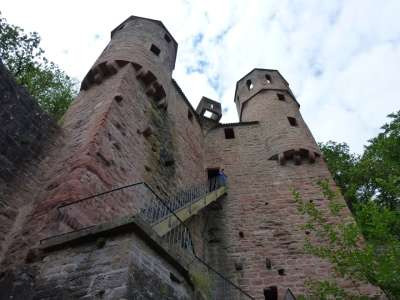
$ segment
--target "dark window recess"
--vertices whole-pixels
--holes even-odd
[[[266,258],[266,267],[267,269],[271,269],[272,267],[272,263],[270,259],[268,258]]]
[[[207,169],[207,174],[209,182],[209,191],[211,191],[215,190],[216,186],[216,178],[218,177],[219,173],[219,168],[211,168]],[[215,236],[210,240],[210,243],[212,239],[213,242],[218,242],[219,240]]]
[[[272,79],[270,75],[268,74],[265,75],[266,81],[268,84],[272,83]]]
[[[254,86],[251,80],[250,79],[246,81],[246,83],[248,90],[252,90]]]
[[[233,139],[235,138],[234,129],[232,128],[225,128],[224,131],[226,140],[227,139]]]
[[[171,41],[171,39],[168,34],[166,34],[165,33],[164,38],[169,44]]]
[[[173,158],[169,158],[165,160],[164,165],[166,166],[170,166],[174,165],[175,162]]]
[[[268,288],[264,289],[264,294],[265,300],[277,300],[278,298],[278,290],[276,286],[271,286]]]
[[[297,120],[293,117],[287,117],[288,120],[291,126],[298,126]]]
[[[155,55],[159,56],[159,55],[161,51],[158,47],[153,44],[152,44],[150,49]]]
[[[278,93],[277,96],[279,100],[284,101],[285,101],[285,96],[282,94]]]
[[[191,122],[193,119],[193,114],[189,109],[188,111],[188,118]]]
[[[217,177],[219,174],[219,168],[209,168],[211,169],[207,169],[207,173],[208,179],[211,179]]]

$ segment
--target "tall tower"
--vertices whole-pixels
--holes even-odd
[[[254,69],[237,82],[235,100],[240,122],[233,124],[223,124],[209,131],[206,137],[207,168],[223,167],[228,178],[228,195],[222,202],[222,209],[218,211],[209,211],[207,215],[209,219],[207,231],[212,241],[208,248],[210,259],[214,263],[243,289],[249,292],[257,299],[273,299],[275,292],[279,293],[280,300],[288,288],[298,295],[305,292],[305,281],[309,278],[315,279],[328,278],[332,273],[331,266],[327,262],[306,254],[303,247],[303,242],[307,234],[301,226],[306,221],[298,211],[292,195],[292,189],[298,190],[304,198],[312,200],[320,207],[325,207],[327,204],[317,184],[319,180],[327,178],[332,182],[330,173],[320,155],[318,147],[299,111],[299,105],[287,82],[277,70],[261,69]]]
[[[203,132],[196,113],[177,84],[172,78],[177,49],[176,41],[160,21],[131,16],[111,32],[111,40],[82,81],[80,92],[64,117],[57,136],[43,163],[37,166],[33,184],[27,184],[25,199],[18,190],[9,202],[24,201],[33,209],[24,213],[10,232],[10,242],[4,250],[3,266],[25,266],[28,261],[37,272],[30,276],[33,282],[25,282],[22,289],[18,280],[14,280],[12,272],[7,279],[0,278],[0,294],[20,299],[76,299],[80,298],[123,299],[149,298],[158,299],[191,299],[194,292],[188,273],[190,268],[180,260],[180,256],[170,254],[161,237],[152,230],[152,224],[138,221],[138,213],[160,212],[160,198],[156,197],[153,191],[170,201],[177,192],[193,185],[204,183],[207,177],[203,167]],[[94,236],[108,239],[97,245],[93,240]],[[19,292],[31,294],[25,297],[16,297]],[[85,237],[77,241],[77,231]],[[87,197],[102,193],[104,197]],[[78,243],[71,247],[71,239]],[[125,189],[126,184],[133,189]]]
[[[288,83],[277,70],[261,69],[254,69],[237,82],[235,100],[240,120],[244,122],[249,121],[259,121],[265,130],[266,153],[267,159],[279,159],[280,164],[285,164],[287,160],[293,160],[296,164],[300,164],[303,160],[307,160],[311,163],[315,162],[315,157],[319,155],[319,151],[310,131],[303,119],[299,111],[300,106],[290,88]]]

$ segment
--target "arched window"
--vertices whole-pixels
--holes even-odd
[[[246,82],[246,83],[248,90],[252,90],[254,86],[251,80],[249,78]]]
[[[272,79],[270,75],[268,74],[265,75],[265,76],[267,84],[271,84],[272,83]]]

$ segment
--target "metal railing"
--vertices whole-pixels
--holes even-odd
[[[286,291],[284,298],[284,300],[296,300],[296,298],[290,289],[288,288]]]
[[[171,210],[174,212],[184,207],[192,205],[195,202],[204,197],[211,192],[216,190],[225,185],[224,181],[217,177],[215,177],[210,179],[206,182],[202,184],[196,185],[184,190],[182,190],[164,202],[158,201],[158,203],[153,203],[145,207],[143,211],[141,211],[141,216],[146,219],[149,223],[153,224],[156,222],[158,222],[169,215]],[[155,196],[157,194],[152,191]],[[151,189],[147,184],[146,186]]]
[[[208,299],[222,300],[227,299],[255,299],[198,256],[193,246],[192,235],[188,227],[178,216],[176,212],[183,208],[192,205],[210,193],[216,191],[227,183],[219,178],[213,178],[202,184],[194,186],[179,192],[174,196],[167,200],[160,198],[150,186],[143,182],[133,184],[117,188],[72,202],[58,207],[60,215],[64,222],[74,231],[83,229],[119,218],[133,215],[138,216],[153,228],[163,221],[168,220],[170,229],[161,237],[167,244],[169,248],[174,248],[183,249],[197,261],[196,267],[198,274],[202,274],[210,284],[210,288],[206,291]]]
[[[181,243],[185,249],[188,247],[188,229],[181,226],[181,220],[174,214],[182,208],[189,207],[210,193],[218,189],[226,183],[216,178],[212,178],[206,182],[181,191],[172,197],[166,200],[160,198],[150,186],[144,182],[140,182],[124,186],[83,198],[67,204],[58,207],[59,217],[72,229],[69,231],[74,231],[100,224],[120,218],[128,216],[138,216],[152,227],[169,217],[170,229],[165,238],[170,242]]]

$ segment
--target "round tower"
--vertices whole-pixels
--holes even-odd
[[[93,66],[85,77],[82,82],[81,89],[85,90],[94,84],[99,84],[106,78],[116,73],[118,69],[130,62],[138,72],[138,78],[142,80],[145,84],[154,82],[157,78],[160,84],[170,80],[175,64],[178,44],[166,28],[161,21],[138,17],[136,16],[131,16],[114,29],[111,33],[111,40]],[[162,94],[156,84],[153,88],[158,92]],[[161,94],[159,98],[164,98]]]
[[[177,43],[161,21],[133,16],[131,16],[114,29],[111,33],[111,40],[96,63],[106,60],[110,57],[114,59],[118,59],[130,61],[135,61],[135,60],[159,67],[163,67],[166,72],[171,74],[175,66],[177,50]]]
[[[320,155],[318,147],[311,133],[301,115],[299,109],[300,106],[289,87],[289,84],[277,70],[261,69],[254,69],[237,82],[235,96],[235,101],[239,116],[241,122],[254,121],[259,121],[264,128],[267,158],[273,160],[277,160],[284,165],[287,161],[291,160],[296,164],[301,164],[302,161],[306,160],[313,164],[316,157]]]

